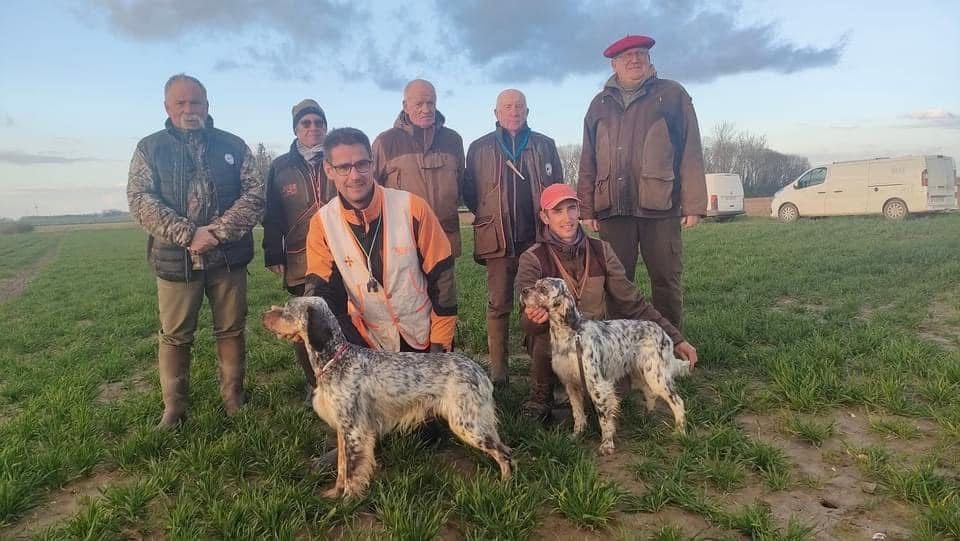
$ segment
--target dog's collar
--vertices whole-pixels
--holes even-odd
[[[327,371],[341,356],[348,346],[348,342],[343,342],[337,349],[334,354],[331,358],[315,375],[318,377]]]

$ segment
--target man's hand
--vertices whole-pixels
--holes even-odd
[[[547,322],[549,318],[549,312],[545,309],[541,307],[524,307],[524,314],[526,315],[527,319],[534,323],[540,324]]]
[[[440,353],[445,352],[445,349],[443,345],[438,343],[430,343],[429,352],[432,353]]]
[[[596,219],[581,219],[582,224],[590,228],[594,232],[598,232],[598,223]]]
[[[211,232],[209,226],[202,226],[197,228],[188,249],[192,254],[202,254],[210,250],[218,245],[219,241]]]
[[[279,265],[274,265],[267,267],[269,271],[275,274],[282,275],[280,276],[284,275],[285,271],[285,265],[281,264],[277,264]]]
[[[695,226],[699,223],[701,219],[699,215],[687,215],[682,218],[682,223],[683,227],[687,228],[691,228]]]
[[[696,349],[688,342],[684,341],[674,347],[674,352],[678,357],[691,363],[691,369],[695,366],[698,360]]]

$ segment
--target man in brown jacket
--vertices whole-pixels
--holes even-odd
[[[676,355],[693,363],[697,361],[697,350],[686,341],[679,330],[646,301],[628,278],[619,260],[607,242],[587,236],[579,224],[580,211],[576,193],[567,184],[556,184],[542,191],[540,217],[547,226],[544,242],[537,243],[521,255],[516,282],[518,291],[530,287],[541,278],[551,277],[564,279],[576,299],[577,308],[587,319],[600,320],[612,317],[649,320],[661,326],[674,342]],[[548,313],[544,308],[520,306],[520,325],[527,337],[527,346],[531,356],[530,397],[523,407],[525,414],[544,420],[550,419],[553,375],[552,371]]]
[[[519,256],[535,242],[543,240],[541,223],[538,216],[540,192],[548,185],[563,181],[562,165],[554,142],[551,138],[531,130],[526,123],[528,112],[525,96],[519,90],[507,89],[499,94],[494,112],[497,120],[496,129],[473,142],[468,149],[462,190],[464,201],[474,215],[474,259],[487,267],[488,301],[486,321],[492,380],[496,383],[507,382],[507,353],[509,338],[509,315],[513,309],[514,287]]]
[[[317,102],[311,99],[304,99],[292,107],[293,130],[296,136],[288,152],[276,158],[271,164],[266,183],[266,209],[263,221],[264,234],[263,243],[265,265],[272,272],[281,276],[285,287],[291,295],[303,296],[307,261],[306,254],[306,239],[310,220],[320,207],[337,194],[335,183],[327,179],[322,163],[324,158],[323,144],[327,129],[327,120],[324,112]],[[295,352],[306,379],[308,399],[315,384],[314,372],[302,343],[294,343]]]
[[[603,89],[592,101],[586,113],[578,185],[582,217],[587,224],[609,242],[626,270],[628,278],[634,280],[638,247],[650,277],[653,305],[679,328],[682,324],[682,257],[681,224],[692,228],[706,212],[706,189],[699,129],[691,98],[680,84],[657,77],[648,52],[656,41],[646,36],[627,36],[608,47],[603,54],[610,59],[614,72]]]
[[[444,126],[445,118],[436,108],[436,93],[432,84],[425,80],[417,79],[408,83],[404,90],[402,109],[392,128],[380,134],[372,144],[375,166],[374,177],[377,182],[385,187],[407,191],[425,199],[439,220],[452,248],[454,259],[460,255],[461,249],[458,208],[460,197],[459,189],[464,169],[464,154],[462,138],[454,131]]]

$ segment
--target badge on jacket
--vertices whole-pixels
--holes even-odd
[[[234,157],[231,153],[226,153],[224,156],[225,162],[230,165],[234,165],[235,161]]]
[[[281,191],[284,196],[288,197],[295,196],[298,192],[298,188],[296,184],[286,184],[281,187]]]
[[[545,165],[545,172],[548,177],[552,177],[552,163],[548,162]]]

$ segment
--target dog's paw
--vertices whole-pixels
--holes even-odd
[[[341,493],[340,488],[335,486],[323,492],[321,495],[323,498],[332,499],[336,499],[340,497]]]
[[[605,441],[607,442],[602,442],[599,448],[599,454],[602,456],[607,456],[612,455],[615,451],[615,444],[611,441]]]

